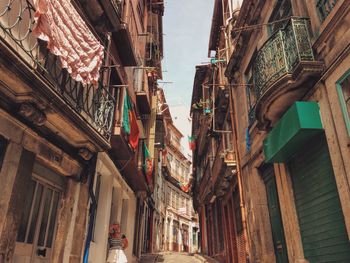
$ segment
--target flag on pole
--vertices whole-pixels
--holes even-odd
[[[153,162],[149,151],[147,147],[145,142],[143,143],[144,153],[144,160],[143,169],[147,179],[148,184],[150,184],[152,182],[153,166]]]
[[[129,96],[128,95],[126,91],[125,94],[123,108],[123,120],[122,122],[125,133],[129,135],[130,133],[130,127],[129,112],[132,108],[132,107]]]
[[[130,98],[126,91],[124,99],[123,117],[123,121],[122,122],[125,133],[127,134],[129,139],[129,143],[133,149],[136,149],[138,144],[139,136],[139,130],[135,113],[133,110],[132,104],[130,100]]]
[[[195,143],[196,137],[197,136],[188,136],[188,138],[189,146],[190,150],[194,151],[196,147],[196,141]]]

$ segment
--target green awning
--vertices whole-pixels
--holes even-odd
[[[265,161],[269,163],[278,163],[285,162],[289,158],[308,140],[315,135],[323,131],[323,128],[320,115],[318,102],[295,102],[288,110],[269,133],[267,137],[264,141],[264,149]]]

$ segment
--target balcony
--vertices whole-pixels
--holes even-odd
[[[151,96],[150,87],[148,83],[148,78],[144,69],[145,68],[135,68],[134,71],[134,87],[136,95],[137,106],[141,114],[150,114],[151,112]]]
[[[32,106],[43,115],[45,121],[33,124],[41,127],[45,126],[58,137],[62,138],[70,144],[76,147],[85,147],[91,150],[95,150],[103,148],[109,148],[114,112],[116,105],[114,97],[114,90],[108,90],[108,72],[101,70],[98,88],[91,85],[84,85],[72,79],[68,72],[60,66],[59,59],[45,49],[46,44],[40,41],[33,35],[34,17],[35,10],[30,1],[20,0],[4,1],[0,5],[0,58],[2,66],[2,81],[3,87],[0,88],[0,93],[8,97],[13,105],[20,105],[24,102]]]
[[[315,61],[308,31],[309,20],[305,18],[300,18],[292,17],[284,28],[273,34],[259,50],[253,63],[253,77],[257,102],[255,110],[258,123],[260,128],[265,129],[270,125],[275,123],[294,101],[300,100],[315,83],[319,78],[323,69],[323,62]]]

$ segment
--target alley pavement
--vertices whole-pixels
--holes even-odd
[[[178,262],[185,263],[197,263],[202,262],[196,258],[193,254],[186,253],[170,252],[163,252],[165,253],[153,254],[146,254],[142,255],[141,259],[141,263],[156,263],[160,262],[169,263],[180,263]]]

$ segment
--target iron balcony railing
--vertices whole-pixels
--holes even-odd
[[[303,18],[292,17],[288,22],[285,27],[275,32],[267,41],[257,53],[256,57],[253,64],[253,79],[255,88],[256,98],[259,99],[271,85],[284,75],[293,73],[294,70],[300,62],[311,61],[315,61],[308,31],[309,19]]]
[[[330,13],[334,7],[337,2],[337,0],[318,0],[316,6],[321,22],[323,22]]]
[[[100,75],[99,84],[97,88],[91,85],[87,85],[83,86],[80,82],[73,80],[66,70],[60,66],[59,58],[52,54],[45,48],[46,44],[41,42],[33,35],[32,31],[34,24],[34,17],[35,9],[30,0],[5,0],[0,2],[0,30],[0,41],[4,42],[10,47],[38,74],[45,78],[52,86],[54,91],[68,104],[100,133],[105,139],[109,140],[111,135],[114,111],[116,104],[114,97],[106,87],[108,86],[108,72],[101,70]]]

